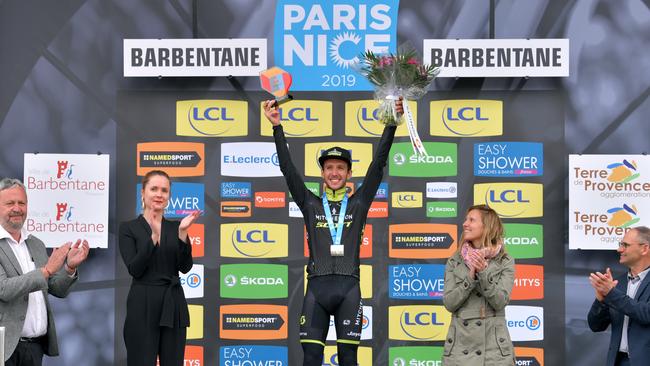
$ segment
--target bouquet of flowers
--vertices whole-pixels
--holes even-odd
[[[416,155],[428,155],[418,135],[412,115],[408,106],[408,100],[415,100],[420,98],[427,92],[427,88],[439,72],[439,68],[431,65],[425,65],[420,62],[414,49],[402,47],[402,50],[395,54],[377,55],[370,51],[366,51],[361,57],[359,71],[369,82],[375,86],[375,98],[380,104],[378,112],[378,120],[385,125],[398,125],[403,122],[397,115],[395,109],[395,102],[399,97],[403,97],[404,117],[406,121],[413,149]]]
[[[427,88],[439,72],[439,68],[431,65],[424,65],[417,58],[416,50],[411,49],[397,53],[379,56],[370,51],[366,51],[361,57],[360,66],[360,72],[369,82],[375,86],[375,99],[380,102],[378,117],[383,124],[401,124],[394,111],[394,102],[401,96],[406,100],[415,100],[420,98],[427,92]]]

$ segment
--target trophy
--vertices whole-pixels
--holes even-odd
[[[261,87],[275,97],[275,101],[274,106],[278,107],[282,103],[292,100],[293,98],[288,92],[292,82],[291,74],[278,67],[273,67],[264,71],[260,72],[260,77]]]

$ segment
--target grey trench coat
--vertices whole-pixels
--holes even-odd
[[[456,252],[446,263],[443,301],[445,308],[453,314],[444,347],[443,366],[510,366],[515,364],[513,345],[506,325],[505,314],[505,307],[508,303],[514,282],[514,259],[505,252],[489,261],[488,267],[477,274],[477,279],[469,279],[469,269],[464,262],[460,253]]]

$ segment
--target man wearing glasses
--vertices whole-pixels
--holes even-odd
[[[588,322],[592,331],[596,332],[605,331],[610,324],[612,325],[611,337],[606,366],[635,366],[648,365],[650,345],[650,289],[648,285],[650,279],[647,275],[650,269],[650,229],[644,226],[640,226],[627,231],[619,245],[618,252],[620,256],[619,262],[628,268],[627,273],[614,279],[609,268],[603,273],[598,272],[590,274],[590,282],[595,291],[596,298],[588,314]]]

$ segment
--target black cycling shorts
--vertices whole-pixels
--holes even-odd
[[[301,343],[307,343],[311,342],[325,345],[330,319],[330,315],[334,315],[337,337],[337,342],[359,344],[363,322],[363,309],[359,281],[356,277],[343,275],[326,275],[314,277],[308,280],[307,291],[304,299],[300,323],[300,335]]]

